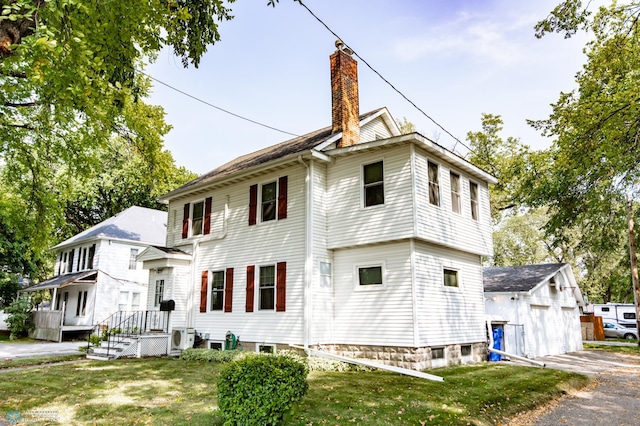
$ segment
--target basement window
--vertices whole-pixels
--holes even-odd
[[[209,349],[222,350],[223,350],[223,346],[222,342],[209,342]]]
[[[462,345],[461,348],[461,356],[465,357],[467,356],[471,356],[472,354],[472,346],[470,345]]]
[[[444,347],[441,347],[437,348],[432,348],[431,351],[432,355],[432,359],[444,359],[445,357]]]
[[[275,349],[276,349],[275,345],[267,344],[258,344],[257,347],[258,352],[263,353],[268,353],[272,354],[275,353]]]

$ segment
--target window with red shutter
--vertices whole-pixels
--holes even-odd
[[[233,288],[233,284],[234,268],[226,268],[226,278],[224,296],[224,312],[232,312],[232,304]]]
[[[284,312],[286,308],[286,262],[277,262],[276,273],[277,274],[276,281],[276,312]]]
[[[210,234],[211,213],[212,211],[212,197],[209,197],[205,199],[204,224],[203,225],[203,234],[206,235]]]
[[[189,225],[190,204],[186,203],[184,206],[183,211],[182,235],[183,240],[184,239],[188,238],[189,226]]]
[[[253,312],[254,306],[254,294],[255,272],[255,266],[252,265],[247,267],[247,276],[246,297],[246,301],[245,308],[246,312]]]
[[[278,220],[287,218],[287,203],[288,181],[288,176],[284,176],[279,178],[278,185],[278,206],[277,210],[278,214]]]
[[[207,306],[208,284],[208,271],[202,271],[201,276],[201,280],[200,303],[200,313],[204,313],[207,312]]]
[[[258,194],[258,186],[259,185],[255,184],[250,186],[250,192],[249,215],[249,225],[255,225],[257,221],[257,216]]]

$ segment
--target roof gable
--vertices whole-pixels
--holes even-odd
[[[78,234],[55,246],[54,249],[60,248],[88,240],[97,239],[116,239],[158,245],[163,245],[166,239],[167,213],[163,211],[135,206],[133,206]]]

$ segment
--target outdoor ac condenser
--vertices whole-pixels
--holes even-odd
[[[172,350],[183,350],[192,347],[194,342],[195,332],[193,328],[177,328],[172,330],[171,341],[171,346]]]

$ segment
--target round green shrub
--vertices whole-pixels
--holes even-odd
[[[251,426],[256,425],[274,425],[281,421],[285,415],[293,409],[296,403],[302,399],[308,390],[306,379],[308,372],[306,365],[288,356],[276,355],[252,355],[229,363],[221,372],[217,382],[219,413],[226,426],[235,425]]]

